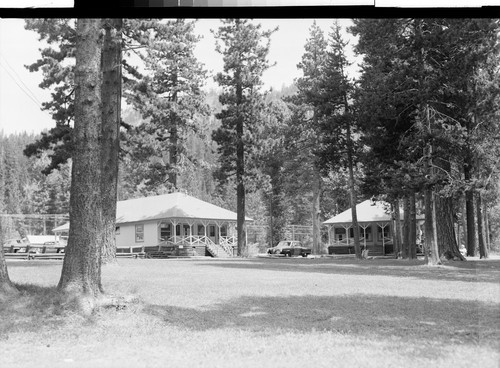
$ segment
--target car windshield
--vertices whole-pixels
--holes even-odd
[[[280,241],[277,246],[278,247],[300,247],[302,246],[300,242],[298,241]]]

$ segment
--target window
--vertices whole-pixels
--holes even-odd
[[[200,236],[204,236],[205,234],[205,230],[204,225],[198,225],[198,235]]]
[[[172,234],[171,225],[170,223],[162,222],[160,226],[160,238],[164,240],[166,240],[171,237]]]
[[[335,235],[334,239],[337,241],[341,241],[345,239],[346,235],[346,230],[343,228],[335,228]]]
[[[371,241],[372,239],[372,229],[371,225],[363,229],[364,228],[360,227],[360,235],[362,238],[365,237],[367,241]]]
[[[135,242],[144,242],[144,225],[142,224],[140,225],[136,225],[135,228]]]
[[[364,228],[360,226],[359,229],[359,234],[360,238],[363,238],[366,234],[366,240],[371,240],[371,226],[369,226],[365,229],[362,229]],[[349,236],[350,238],[354,238],[354,228],[352,227],[350,228],[349,229]]]
[[[115,234],[118,235],[120,234],[120,226],[116,226],[115,229]]]
[[[176,236],[180,236],[181,234],[181,227],[180,225],[176,225]]]
[[[189,236],[190,234],[190,226],[186,224],[183,225],[184,234],[185,236]]]
[[[216,234],[215,229],[215,225],[210,225],[209,228],[209,236],[211,237],[215,237]]]
[[[226,237],[227,235],[227,226],[223,225],[225,226],[223,226],[220,228],[220,232],[221,236],[222,236]]]

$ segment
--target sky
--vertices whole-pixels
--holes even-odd
[[[50,100],[50,91],[44,90],[38,87],[42,79],[41,73],[31,73],[23,66],[34,62],[40,57],[39,48],[45,47],[38,39],[37,33],[24,29],[24,19],[0,19],[0,130],[6,135],[19,132],[38,133],[55,125],[48,112],[41,110],[41,103]],[[290,85],[294,79],[302,76],[296,66],[300,61],[313,19],[257,19],[254,21],[261,24],[263,29],[274,29],[277,25],[279,30],[272,35],[270,52],[268,58],[271,63],[277,63],[263,74],[264,88],[271,88],[279,89],[284,85]],[[215,51],[215,40],[209,29],[217,29],[221,22],[217,19],[200,19],[196,24],[195,32],[203,37],[195,51],[195,56],[204,64],[209,73],[206,88],[217,87],[213,80],[213,75],[223,69],[222,56]],[[345,37],[350,41],[347,51],[354,62],[352,69],[352,76],[356,76],[356,64],[360,59],[353,56],[352,47],[355,43],[353,36],[346,33]],[[327,35],[334,19],[316,19],[317,23]],[[339,23],[344,27],[351,25],[351,21],[347,19],[340,19]]]

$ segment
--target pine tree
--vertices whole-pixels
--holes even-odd
[[[213,139],[218,143],[219,147],[221,169],[219,172],[223,181],[232,175],[236,175],[237,206],[237,217],[238,255],[245,256],[247,251],[245,231],[245,184],[247,179],[246,167],[248,163],[246,159],[254,141],[253,135],[258,127],[259,112],[262,107],[262,98],[260,92],[262,73],[270,66],[267,59],[272,31],[261,31],[261,26],[252,24],[249,20],[237,19],[222,20],[223,25],[214,33],[217,40],[216,51],[223,55],[224,71],[216,75],[215,79],[223,89],[219,99],[224,108],[216,117],[221,120],[221,126],[213,134]]]
[[[453,227],[455,209],[453,197],[462,194],[465,186],[470,213],[473,209],[470,199],[474,187],[472,175],[473,164],[471,150],[473,118],[477,113],[473,107],[480,105],[474,75],[491,52],[496,41],[497,25],[489,20],[415,19],[389,19],[385,20],[356,20],[353,30],[361,37],[357,49],[365,54],[365,65],[362,83],[362,94],[364,110],[373,115],[373,126],[368,129],[373,136],[372,142],[384,142],[382,126],[384,121],[395,121],[394,128],[409,126],[395,136],[399,154],[401,166],[387,165],[411,190],[418,191],[424,190],[426,198],[427,239],[435,239],[439,244],[439,249],[432,254],[432,263],[439,263],[438,256],[463,259],[459,252]],[[461,178],[456,169],[461,164],[465,169],[465,181]],[[474,234],[474,221],[468,221],[470,237]],[[431,235],[431,223],[436,223],[435,236]],[[474,247],[471,238],[468,246]],[[380,90],[374,93],[376,84]]]
[[[356,143],[353,137],[356,132],[355,120],[351,101],[354,88],[353,84],[349,79],[347,72],[349,65],[345,52],[347,44],[342,38],[340,25],[335,21],[329,36],[329,47],[326,57],[324,69],[321,79],[320,87],[321,91],[320,96],[321,100],[318,111],[320,134],[320,148],[315,152],[320,158],[322,165],[326,166],[330,171],[337,171],[343,162],[349,173],[349,188],[355,251],[357,259],[362,257],[359,239],[360,235],[356,212],[357,196],[354,172],[356,164]]]
[[[314,21],[309,31],[309,37],[306,41],[301,62],[297,65],[298,69],[302,70],[303,76],[296,81],[298,90],[296,95],[291,99],[296,106],[293,127],[296,131],[296,137],[300,137],[299,141],[294,145],[302,157],[301,162],[301,170],[303,174],[303,184],[312,189],[311,212],[313,231],[313,252],[318,255],[323,251],[321,247],[320,228],[320,212],[321,194],[323,190],[323,184],[318,159],[313,152],[319,142],[318,130],[319,126],[318,116],[319,112],[319,106],[322,102],[320,95],[321,83],[325,66],[327,42],[322,31]]]
[[[155,20],[143,21],[134,21],[133,25],[141,35],[141,39],[145,40],[143,52],[137,52],[144,64],[144,72],[136,73],[135,78],[127,80],[127,99],[141,114],[144,121],[134,129],[130,137],[129,152],[134,158],[145,162],[151,174],[145,178],[147,185],[152,187],[169,183],[169,192],[178,189],[178,177],[183,165],[189,155],[186,151],[186,141],[189,132],[200,134],[202,130],[199,122],[208,115],[208,108],[204,100],[204,94],[201,89],[206,74],[201,63],[196,60],[193,52],[199,38],[193,34],[195,22],[181,19],[166,21]]]
[[[122,90],[122,30],[123,22],[121,18],[113,19],[103,19],[104,36],[102,54],[102,93],[101,101],[102,105],[101,128],[101,176],[100,187],[103,213],[102,218],[104,227],[102,245],[102,261],[107,262],[115,261],[116,249],[116,243],[115,239],[118,174],[120,143],[121,106]]]
[[[71,219],[68,243],[58,288],[63,291],[74,294],[85,312],[91,312],[95,298],[102,292],[101,273],[102,253],[109,237],[108,224],[110,210],[103,208],[110,204],[102,200],[103,181],[117,181],[112,173],[116,173],[117,155],[116,135],[119,118],[119,100],[111,98],[116,106],[112,108],[109,103],[101,103],[112,96],[118,96],[121,77],[119,70],[115,71],[116,62],[120,59],[120,22],[115,22],[105,19],[82,19],[77,21],[77,36],[75,52],[76,61],[75,72],[75,125],[73,134],[75,148],[73,156],[72,177],[70,204],[70,213]],[[104,170],[112,171],[107,178],[103,180]],[[113,202],[116,207],[116,189]],[[103,129],[111,131],[103,133]],[[100,166],[97,162],[104,162]]]
[[[76,53],[74,21],[66,19],[33,19],[26,21],[26,28],[36,31],[40,34],[40,39],[46,40],[51,46],[41,50],[41,59],[27,68],[31,71],[42,71],[44,76],[40,88],[53,88],[52,100],[43,104],[43,108],[50,111],[57,126],[47,133],[43,133],[41,139],[27,146],[24,152],[27,156],[40,157],[48,151],[51,162],[42,172],[47,175],[63,165],[72,157],[75,144],[72,125],[75,112],[74,100],[76,87],[74,57]],[[122,19],[104,19],[103,24],[104,40],[101,60],[103,77],[98,81],[102,82],[102,116],[100,120],[102,156],[97,162],[103,165],[103,175],[100,184],[103,204],[105,209],[102,220],[106,224],[105,228],[103,257],[105,261],[113,260],[116,249],[114,238],[116,210],[119,139],[119,129],[121,122],[121,96],[122,60],[121,56],[122,38]]]
[[[74,97],[74,63],[75,31],[73,19],[42,19],[35,18],[26,20],[25,29],[37,32],[40,40],[48,42],[48,47],[40,49],[41,57],[35,62],[25,67],[31,72],[42,72],[44,78],[38,87],[51,90],[51,100],[46,102],[42,103],[42,109],[48,111],[52,116],[56,125],[47,132],[43,132],[41,138],[27,146],[24,152],[29,157],[33,156],[40,157],[43,152],[49,151],[50,163],[43,171],[46,175],[70,158],[73,150],[71,136],[74,111],[73,101]]]

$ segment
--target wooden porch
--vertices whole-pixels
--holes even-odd
[[[375,223],[359,223],[360,243],[361,250],[367,250],[370,256],[381,256],[393,253],[393,241],[391,229],[389,222],[377,222]],[[350,224],[332,224],[328,225],[328,254],[354,254],[354,227]]]
[[[232,257],[236,255],[236,250],[237,242],[235,236],[221,236],[216,244],[210,237],[206,236],[188,235],[190,236],[181,236],[169,237],[158,244],[153,246],[149,246],[145,245],[141,246],[136,245],[128,247],[117,247],[117,257],[126,253],[131,256],[138,256],[142,254],[147,258],[191,257],[196,256],[209,256],[223,258]]]

